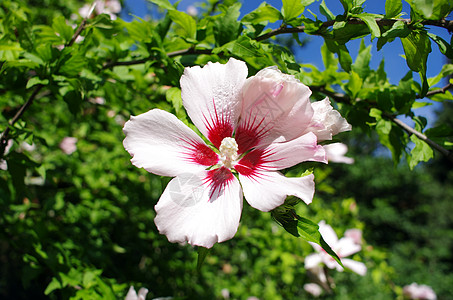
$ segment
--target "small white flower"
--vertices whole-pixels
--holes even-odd
[[[404,296],[410,298],[408,299],[421,300],[436,300],[437,298],[436,294],[435,293],[431,287],[426,285],[419,285],[415,282],[411,284],[404,286],[403,291]]]
[[[347,145],[346,145],[342,143],[333,143],[331,144],[325,145],[324,148],[327,154],[327,158],[329,162],[343,163],[348,164],[353,164],[355,159],[348,157],[344,155],[347,153],[348,149]]]
[[[13,144],[13,140],[9,139],[11,140],[8,140],[4,151],[4,155],[8,154]],[[6,170],[8,169],[7,162],[5,160],[1,159],[0,160],[0,169],[2,170]]]
[[[141,289],[140,287],[138,294],[136,292],[133,286],[132,285],[129,289],[127,294],[125,300],[145,300],[148,292],[148,289],[142,287]]]
[[[59,146],[62,151],[66,154],[69,155],[76,151],[77,149],[76,142],[77,144],[77,138],[73,137],[66,137],[60,142]]]
[[[198,10],[195,6],[191,5],[189,6],[188,6],[186,10],[188,12],[186,13],[192,16],[197,16],[198,12]]]
[[[366,274],[367,269],[364,263],[345,258],[361,250],[361,246],[355,243],[351,238],[345,237],[338,239],[337,235],[330,225],[327,225],[324,220],[319,223],[319,231],[325,241],[338,256],[345,267],[362,276]],[[316,252],[307,256],[305,259],[305,268],[310,269],[315,267],[322,263],[331,269],[335,269],[341,272],[343,271],[343,267],[338,264],[329,254],[318,245],[314,243],[309,243],[312,245]]]
[[[116,20],[117,16],[115,15],[118,14],[121,10],[121,3],[117,0],[98,0],[96,1],[95,2],[95,7],[94,9],[95,15],[106,14],[108,14],[112,20]],[[88,18],[92,16],[91,6],[90,4],[86,4],[81,8],[80,8],[78,12],[79,12],[80,16],[84,18]]]
[[[361,245],[362,243],[362,232],[360,229],[352,228],[354,229],[349,229],[345,231],[344,236],[353,240],[354,242],[355,243]]]
[[[315,297],[319,297],[321,294],[323,290],[322,289],[318,284],[314,283],[306,283],[308,284],[304,284],[303,289],[304,287],[304,290]]]

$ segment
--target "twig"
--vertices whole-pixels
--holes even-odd
[[[280,27],[255,38],[258,42],[272,37],[280,34],[291,33],[301,33],[306,31],[306,27],[304,25],[293,27],[287,27],[283,25]],[[449,20],[424,20],[420,22],[421,24],[446,28],[449,32],[453,31],[453,21]],[[376,21],[379,26],[392,26],[395,22],[400,21],[408,24],[412,23],[410,19],[389,19],[377,18]],[[349,24],[353,24],[356,25],[361,24],[365,24],[365,22],[358,18],[352,18],[345,21]],[[319,29],[329,27],[335,25],[335,20],[331,20],[322,23]]]
[[[438,94],[445,94],[447,90],[451,89],[453,86],[453,84],[449,83],[447,85],[442,88],[441,88],[427,92],[427,95],[426,93],[425,97],[429,97]],[[420,95],[415,96],[419,99],[423,98],[425,98]]]
[[[117,66],[127,66],[145,63],[148,61],[151,61],[156,59],[156,57],[152,56],[148,56],[150,57],[135,60],[127,61],[113,61],[106,64],[101,68],[104,69],[102,70],[111,68]],[[192,47],[190,48],[167,53],[168,58],[169,57],[173,57],[181,55],[198,54],[212,54],[212,50],[210,49],[196,49]]]
[[[287,27],[284,23],[278,28],[254,38],[257,41],[262,41],[277,35],[289,33],[300,33],[305,32],[306,28],[304,25],[293,27]],[[171,52],[167,54],[170,57],[181,55],[196,54],[211,54],[213,50],[207,49],[202,49],[196,50],[192,47],[187,49]],[[442,27],[450,31],[453,31],[453,21],[447,20],[424,20],[420,24]],[[152,57],[142,59],[122,62],[111,62],[103,66],[102,70],[105,69],[121,65],[130,65],[141,64],[153,59],[155,58]],[[379,26],[392,26],[395,22],[400,21],[410,24],[412,20],[408,19],[387,19],[379,18],[375,20]],[[348,24],[365,24],[365,22],[358,18],[352,18],[347,20]],[[321,24],[320,29],[329,27],[335,25],[335,20],[329,20],[331,21],[326,21]],[[318,34],[314,33],[311,35],[321,35],[320,31]]]
[[[3,157],[6,146],[11,126],[13,126],[21,117],[24,113],[26,109],[30,106],[36,97],[39,92],[44,86],[40,84],[35,89],[28,99],[15,115],[10,121],[8,127],[6,127],[2,134],[0,141],[0,157]]]
[[[449,161],[453,162],[453,152],[450,151],[444,148],[427,137],[427,136],[411,127],[406,124],[402,121],[398,119],[394,116],[386,113],[383,113],[384,116],[406,131],[409,135],[413,134],[414,135],[421,140],[422,140],[445,156]]]

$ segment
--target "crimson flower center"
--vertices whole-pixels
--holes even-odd
[[[231,169],[235,163],[238,157],[238,145],[234,138],[230,137],[227,137],[223,139],[219,148],[221,164],[225,167],[229,169]]]

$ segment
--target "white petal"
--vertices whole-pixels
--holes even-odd
[[[327,154],[327,158],[329,162],[343,163],[350,164],[354,163],[354,159],[349,157],[346,157],[345,154],[347,153],[348,149],[347,145],[346,145],[342,143],[334,143],[323,146]]]
[[[251,206],[262,211],[269,211],[283,204],[287,196],[292,195],[301,199],[308,204],[312,201],[314,193],[314,176],[311,174],[303,177],[293,178],[288,178],[277,172],[259,172],[250,176],[239,174],[239,179],[242,186],[245,198]]]
[[[155,207],[157,214],[154,221],[160,233],[165,234],[170,242],[187,243],[194,245],[210,248],[217,242],[221,242],[232,238],[236,233],[239,223],[242,207],[242,193],[239,183],[229,170],[220,171],[218,169],[214,171],[204,171],[193,174],[183,174],[171,180]]]
[[[312,253],[312,254],[307,255],[304,260],[304,265],[305,269],[314,269],[318,267],[322,262],[322,258],[320,254],[316,253]]]
[[[323,100],[312,103],[312,106],[314,110],[313,119],[311,124],[308,130],[313,132],[318,136],[318,141],[331,140],[332,136],[344,131],[348,131],[352,128],[350,124],[342,117],[338,111],[334,110],[330,103],[330,101],[327,97]]]
[[[354,243],[359,245],[362,244],[362,230],[356,228],[352,228],[345,231],[344,236],[345,237],[352,239],[354,242]]]
[[[147,289],[143,287],[139,289],[138,296],[138,300],[145,300],[146,298],[147,293],[148,295],[148,289]]]
[[[303,134],[305,129],[309,126],[313,115],[313,111],[309,98],[311,92],[308,87],[297,80],[294,76],[281,73],[277,68],[267,68],[260,71],[254,76],[248,78],[244,86],[243,93],[243,101],[240,120],[236,134],[236,139],[238,143],[240,153],[247,151],[253,147],[262,146],[266,146],[273,141],[287,141],[295,138]]]
[[[315,283],[308,283],[303,285],[304,289],[307,293],[309,293],[315,297],[319,297],[321,294],[323,290],[322,291],[322,287]]]
[[[364,263],[355,261],[350,259],[343,258],[342,261],[343,265],[347,268],[360,275],[363,276],[366,274],[367,270],[367,268]]]
[[[127,294],[125,298],[125,300],[137,300],[138,298],[137,294],[133,286],[130,286],[130,287]]]
[[[241,92],[243,85],[248,74],[247,66],[244,62],[231,58],[227,64],[213,63],[210,62],[202,68],[196,66],[185,69],[180,81],[183,104],[187,111],[192,121],[202,133],[205,136],[218,148],[223,138],[232,136],[240,112]]]
[[[216,164],[218,160],[218,155],[210,149],[198,135],[173,115],[163,110],[155,109],[138,116],[132,116],[130,120],[126,123],[123,129],[126,135],[123,144],[125,148],[133,157],[131,160],[134,165],[145,169],[150,172],[164,176],[175,176],[182,173],[193,172],[203,170],[208,166]]]
[[[337,247],[338,240],[338,236],[337,235],[331,226],[327,224],[324,220],[323,220],[318,223],[319,227],[319,231],[321,235],[325,241],[334,251]]]
[[[340,239],[336,245],[336,248],[338,252],[337,254],[341,256],[342,257],[346,257],[358,252],[362,249],[360,245],[355,243],[353,239],[345,237],[344,237]]]

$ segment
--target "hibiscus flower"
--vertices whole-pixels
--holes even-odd
[[[313,174],[298,178],[287,178],[278,171],[306,161],[327,162],[324,148],[317,143],[323,139],[329,139],[336,133],[350,129],[350,125],[333,109],[327,99],[312,104],[309,100],[311,90],[292,76],[283,74],[276,68],[266,68],[247,79],[248,70],[245,63],[232,58],[225,64],[209,63],[202,68],[198,66],[186,68],[180,81],[183,104],[191,120],[207,141],[201,137],[173,115],[163,110],[155,109],[131,118],[124,126],[125,138],[124,147],[132,156],[131,162],[136,166],[158,175],[174,177],[169,183],[157,203],[155,223],[160,233],[165,234],[170,242],[187,243],[209,248],[216,243],[231,239],[236,233],[241,216],[243,196],[251,206],[262,211],[269,211],[283,204],[288,195],[296,196],[308,204],[312,201],[314,190]]]

